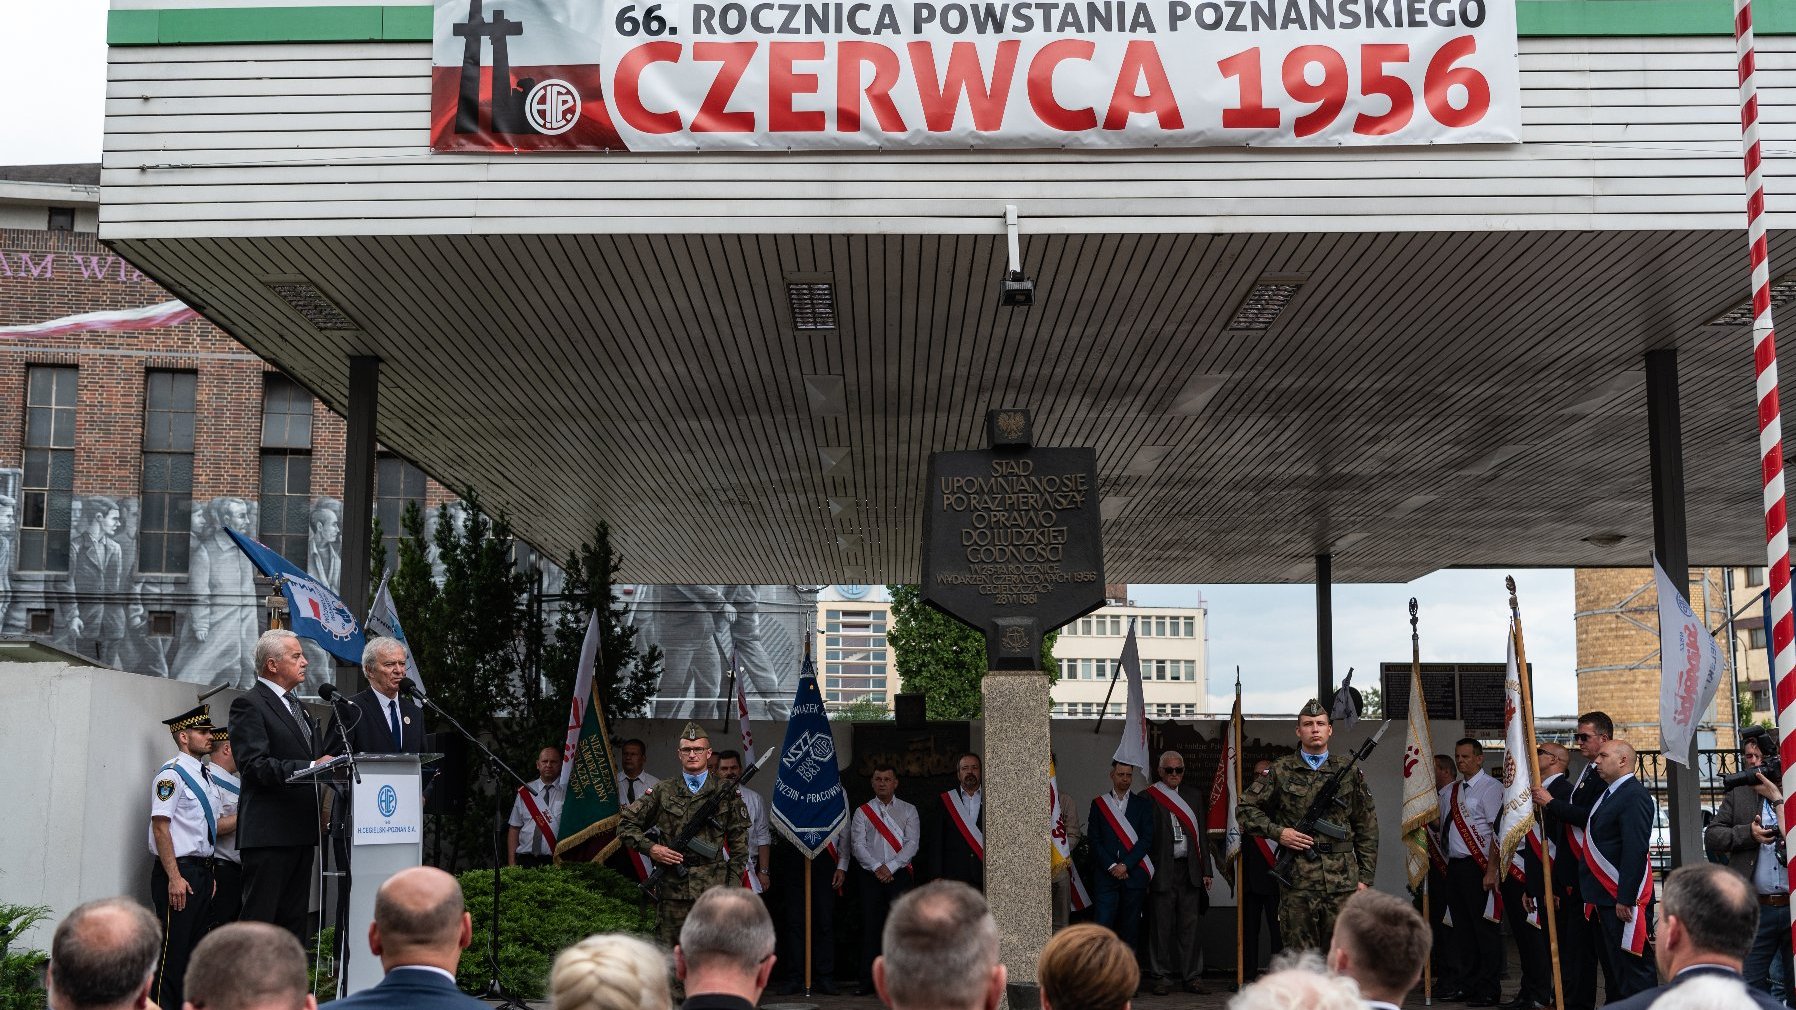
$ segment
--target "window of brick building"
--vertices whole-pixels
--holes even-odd
[[[195,413],[197,377],[193,372],[151,371],[146,374],[143,449],[142,502],[138,550],[138,571],[145,573],[187,573],[191,532]]]
[[[312,449],[312,397],[294,381],[275,372],[265,375],[262,428],[259,537],[264,544],[303,570],[308,566],[309,519],[311,503]]]
[[[53,206],[48,208],[47,219],[47,231],[73,231],[75,227],[75,207],[59,207]]]
[[[387,566],[396,572],[398,565],[398,545],[404,533],[402,519],[408,503],[415,503],[423,510],[425,502],[425,476],[422,470],[400,457],[382,453],[376,461],[375,513],[380,522]]]
[[[39,366],[28,368],[22,481],[18,517],[20,531],[17,571],[67,572],[69,561],[77,397],[77,368]]]

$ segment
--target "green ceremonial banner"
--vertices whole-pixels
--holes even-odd
[[[616,783],[616,766],[611,752],[604,714],[593,684],[600,644],[598,614],[591,617],[582,648],[571,705],[567,736],[563,748],[564,765],[560,782],[566,796],[557,828],[556,861],[600,861],[610,856],[617,846],[616,833],[621,808]]]
[[[601,861],[609,856],[618,844],[615,837],[621,806],[616,786],[616,773],[602,710],[595,694],[588,697],[571,763],[555,854],[557,860]]]

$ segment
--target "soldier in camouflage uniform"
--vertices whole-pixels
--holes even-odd
[[[1238,818],[1242,832],[1270,839],[1297,852],[1313,848],[1320,858],[1298,857],[1293,872],[1294,887],[1281,887],[1278,911],[1282,941],[1287,948],[1327,950],[1340,904],[1353,892],[1371,887],[1375,876],[1378,841],[1374,803],[1362,774],[1356,769],[1338,793],[1345,806],[1336,806],[1323,818],[1346,829],[1347,840],[1301,834],[1291,827],[1302,818],[1316,794],[1349,760],[1327,752],[1332,729],[1329,713],[1317,700],[1311,700],[1300,710],[1297,731],[1301,749],[1274,761],[1268,774],[1257,778],[1239,803]]]
[[[653,863],[670,868],[657,888],[657,939],[670,950],[677,943],[682,923],[700,893],[716,885],[740,886],[748,856],[748,814],[733,784],[706,770],[711,753],[707,732],[695,722],[687,723],[678,742],[681,773],[660,781],[652,790],[622,810],[619,836],[622,844],[646,855]],[[726,794],[710,824],[694,836],[695,848],[713,847],[718,854],[710,860],[696,851],[680,852],[671,847],[695,812],[717,791]],[[683,877],[674,867],[685,866]]]

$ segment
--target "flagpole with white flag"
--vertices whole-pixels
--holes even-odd
[[[1529,784],[1538,781],[1537,743],[1532,705],[1531,684],[1525,653],[1525,646],[1515,581],[1511,575],[1505,578],[1511,611],[1510,662],[1506,675],[1506,694],[1511,680],[1515,683],[1516,699],[1514,720],[1520,727],[1520,741],[1525,759],[1517,764],[1515,779],[1522,778],[1524,767]],[[1530,829],[1541,842],[1540,856],[1543,869],[1543,907],[1540,914],[1546,919],[1556,1007],[1565,1007],[1557,930],[1557,916],[1554,908],[1553,853],[1540,811],[1527,796],[1528,826],[1521,832],[1524,839]],[[1504,830],[1500,836],[1504,838],[1503,863],[1498,865],[1506,865],[1513,851],[1508,831]],[[1509,817],[1511,789],[1505,789],[1503,816],[1505,825]],[[1513,748],[1518,734],[1506,734],[1506,743]]]
[[[418,689],[425,690],[425,683],[415,657],[400,623],[395,603],[390,593],[388,571],[384,573],[364,623],[365,629],[395,640],[405,647],[407,670],[406,676],[410,677]]]
[[[1412,628],[1412,672],[1409,696],[1407,743],[1403,765],[1403,810],[1402,833],[1405,843],[1406,867],[1410,888],[1421,892],[1424,918],[1428,918],[1430,897],[1428,883],[1431,862],[1428,849],[1430,826],[1439,819],[1438,793],[1435,786],[1432,736],[1422,687],[1419,652],[1419,603],[1413,596],[1409,602],[1409,617]],[[1424,963],[1424,1004],[1432,1005],[1432,965]]]
[[[1700,618],[1654,557],[1654,573],[1657,591],[1661,661],[1661,749],[1667,759],[1688,765],[1691,746],[1698,724],[1713,702],[1725,670],[1718,643]]]
[[[1114,761],[1128,764],[1147,772],[1150,767],[1150,756],[1148,752],[1148,737],[1140,658],[1134,620],[1132,617],[1128,633],[1118,666],[1127,679],[1127,708],[1120,739],[1113,756]]]

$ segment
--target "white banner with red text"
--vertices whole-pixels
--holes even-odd
[[[958,148],[1170,148],[1212,146],[1353,146],[1519,142],[1521,123],[1514,0],[839,0],[603,0],[436,0],[431,143],[435,151],[751,151]]]

